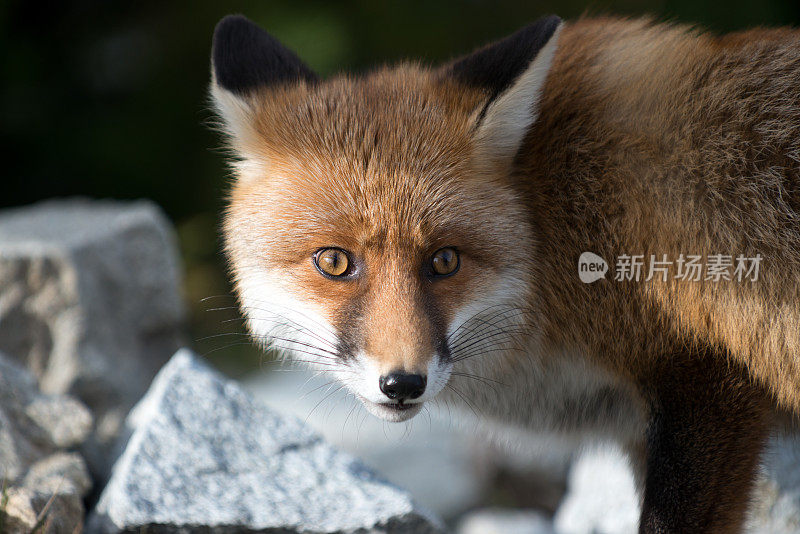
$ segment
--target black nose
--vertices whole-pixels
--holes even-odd
[[[424,392],[426,385],[426,377],[418,374],[410,374],[399,372],[393,372],[379,378],[379,385],[381,390],[388,398],[399,400],[415,399],[421,396]]]

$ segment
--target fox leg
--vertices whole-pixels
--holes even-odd
[[[639,531],[643,534],[679,533],[733,533],[741,530],[760,455],[768,430],[768,409],[761,394],[748,380],[745,374],[724,364],[714,365],[706,359],[697,358],[654,377],[647,389],[657,392],[652,398],[650,419],[646,439],[644,495]]]

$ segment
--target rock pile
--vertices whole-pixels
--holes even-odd
[[[18,366],[5,355],[0,354],[0,476],[2,480],[3,494],[0,504],[0,532],[32,532],[39,527],[42,532],[65,533],[80,532],[84,521],[83,498],[91,488],[91,480],[82,457],[71,450],[81,445],[88,436],[92,426],[91,414],[83,404],[69,396],[44,394],[39,391],[35,377],[26,370]]]
[[[81,449],[95,476],[103,480],[113,459],[111,450],[128,409],[139,399],[160,367],[183,344],[179,270],[173,229],[159,209],[149,201],[130,202],[58,200],[0,212],[0,349],[35,375],[44,393],[69,393],[87,404],[96,420],[90,437]]]

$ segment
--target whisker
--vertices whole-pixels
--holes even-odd
[[[339,357],[339,353],[314,345],[289,338],[280,337],[278,336],[269,335],[263,337],[268,343],[269,346],[271,340],[276,340],[303,346],[317,350],[334,357]],[[259,336],[254,336],[254,339],[259,339]]]
[[[500,336],[506,336],[510,339],[512,339],[514,335],[522,335],[524,332],[520,330],[498,330],[486,336],[475,339],[466,344],[463,343],[456,347],[451,348],[451,353],[455,352],[464,351],[477,344],[484,343],[490,339]]]
[[[305,424],[307,424],[310,417],[313,413],[325,400],[329,399],[332,395],[336,393],[344,387],[344,384],[341,384],[340,386],[329,393],[324,397],[314,406],[305,419]]]
[[[336,359],[317,354],[317,353],[289,346],[273,345],[270,348],[277,352],[279,356],[275,359],[298,361],[305,361],[309,363],[313,363],[326,366],[337,366],[337,362]],[[301,354],[318,358],[315,360],[302,360],[295,356],[297,354]]]
[[[300,396],[298,400],[302,400],[306,398],[310,395],[323,388],[324,387],[329,386],[337,382],[335,379],[330,381],[326,382],[319,386],[315,387],[309,391]]]
[[[499,352],[524,353],[528,352],[524,348],[520,347],[515,347],[499,347],[483,350],[485,351],[476,350],[471,352],[466,355],[460,356],[456,358],[450,359],[454,363],[459,362],[474,357],[478,355],[489,354]]]
[[[356,408],[358,404],[354,402],[351,408],[348,412],[342,426],[342,441],[344,441],[344,435],[346,428],[347,423],[351,415],[352,415]]]
[[[474,333],[476,329],[480,328],[482,324],[496,324],[495,318],[511,318],[523,314],[530,309],[527,307],[523,307],[507,304],[499,304],[491,306],[477,312],[464,321],[461,325],[448,336],[448,340],[458,337],[462,337],[468,334]],[[490,313],[488,312],[493,309],[497,310]]]
[[[207,351],[202,354],[204,357],[222,350],[226,350],[238,346],[254,346],[249,340],[245,342],[238,342],[227,344],[223,346]]]
[[[290,323],[275,323],[279,326],[285,326],[294,328],[297,332],[306,332],[313,336],[320,341],[335,349],[336,345],[329,340],[319,335],[307,327],[281,314],[269,312],[274,316],[289,322]],[[256,320],[261,320],[260,318],[256,318]]]
[[[499,339],[492,340],[488,338],[476,340],[455,350],[451,350],[450,353],[451,357],[455,358],[465,354],[468,354],[474,351],[488,350],[495,347],[499,347],[514,346],[516,343],[516,339],[510,336],[504,336]]]
[[[467,343],[462,344],[454,349],[450,348],[450,355],[457,355],[467,353],[476,350],[482,350],[482,349],[505,345],[511,343],[516,343],[523,332],[517,331],[499,331],[485,337],[471,340]]]
[[[240,310],[240,306],[236,305],[232,306],[227,306],[208,308],[203,311],[207,312],[221,311],[234,310]]]
[[[497,304],[485,308],[480,310],[463,321],[451,334],[447,336],[446,341],[449,341],[453,337],[463,328],[477,317],[484,315],[487,311],[499,307],[504,306],[512,308],[512,306],[505,304]]]
[[[269,308],[263,308],[259,306],[242,306],[243,309],[249,311],[251,310],[271,313],[275,313],[280,316],[283,314],[278,314],[274,312],[273,307],[278,307],[286,309],[293,313],[305,318],[306,319],[320,327],[327,332],[333,335],[335,332],[331,331],[330,328],[304,313],[285,305],[273,302],[261,301],[261,303],[269,306]]]
[[[250,306],[239,305],[235,306],[224,306],[205,309],[206,312],[234,310],[242,310],[248,313],[253,311],[266,313],[277,316],[290,321],[300,326],[297,322],[277,312],[270,308],[263,308],[259,306]],[[337,335],[330,328],[302,312],[295,310],[288,306],[278,303],[262,301],[258,301],[273,307],[278,307],[286,309],[308,320],[332,336]]]
[[[482,323],[473,327],[471,331],[459,336],[459,340],[469,339],[475,336],[482,335],[496,329],[502,328],[503,321],[508,320],[522,313],[520,310],[512,310],[511,315],[508,315],[504,312],[497,314],[488,318],[484,318],[479,316],[474,317],[475,323]],[[457,340],[456,345],[462,341],[458,341]]]
[[[337,366],[334,364],[329,364],[323,363],[313,360],[299,359],[293,358],[290,360],[281,360],[281,363],[297,363],[313,365],[318,365],[327,369],[337,369]]]
[[[476,339],[485,339],[489,336],[497,332],[516,333],[524,333],[524,330],[518,325],[501,323],[492,326],[469,332],[462,336],[459,336],[450,346],[451,349],[458,349]]]
[[[321,347],[289,338],[285,338],[276,336],[260,336],[243,333],[222,333],[201,338],[196,341],[201,341],[221,337],[228,337],[232,336],[245,337],[254,341],[263,343],[267,350],[274,348],[279,348],[283,350],[291,350],[312,354],[324,359],[333,360],[339,357],[339,354]],[[313,353],[296,348],[292,346],[280,346],[272,341],[281,341],[295,345],[303,346],[320,352]],[[215,351],[221,348],[228,348],[237,344],[230,344],[213,350]],[[251,344],[242,342],[241,344]]]
[[[220,333],[201,337],[194,340],[197,343],[219,338],[226,337],[231,337],[236,336],[241,337],[245,337],[249,338],[252,337],[250,333],[246,332],[228,332],[226,333]]]
[[[425,405],[423,408],[424,413],[426,414],[428,419],[429,425],[429,432],[433,431],[432,430],[432,420],[431,411],[428,405]]]
[[[459,372],[451,372],[451,375],[455,376],[459,376],[463,377],[470,378],[480,381],[490,386],[490,387],[494,384],[503,386],[508,388],[508,385],[500,381],[477,375],[469,373]]]
[[[455,388],[452,384],[448,382],[446,386],[456,393],[465,403],[472,411],[475,416],[478,417],[478,415],[473,406],[462,393]]]
[[[202,303],[213,299],[224,298],[235,299],[237,298],[233,295],[229,294],[221,294],[217,295],[212,295],[201,298],[198,302]]]

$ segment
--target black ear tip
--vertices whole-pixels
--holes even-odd
[[[275,38],[259,26],[240,14],[224,16],[215,28],[212,45],[212,59],[214,72],[217,84],[230,91],[239,94],[245,94],[258,87],[302,79],[309,81],[316,81],[316,75],[291,51],[286,48]]]
[[[264,39],[272,39],[267,32],[244,16],[240,14],[232,14],[224,17],[217,24],[214,31],[212,42],[212,59],[215,65],[223,65],[230,55],[237,52],[241,48]]]
[[[227,43],[238,34],[252,34],[263,30],[243,15],[239,14],[232,14],[224,17],[218,22],[215,28],[213,38],[213,43],[212,48],[217,49],[223,43]]]
[[[559,16],[555,15],[549,15],[541,18],[538,22],[540,26],[542,33],[548,36],[548,38],[554,34],[558,27],[562,24],[562,20]]]
[[[217,24],[214,31],[212,41],[212,62],[217,83],[226,89],[236,92],[242,92],[245,88],[241,82],[243,72],[239,72],[240,56],[242,52],[253,48],[253,43],[257,43],[264,39],[263,33],[269,38],[265,31],[241,14],[232,14],[224,17]]]
[[[530,64],[540,51],[551,39],[562,21],[557,15],[550,15],[541,18],[505,38],[477,50],[473,53],[456,60],[448,65],[446,72],[461,82],[471,86],[486,88],[490,93],[490,99],[494,98],[511,84]]]
[[[226,15],[222,18],[217,25],[217,28],[224,25],[236,24],[243,23],[253,25],[255,24],[245,16],[239,13]]]
[[[537,51],[552,37],[558,27],[562,23],[562,19],[556,15],[549,15],[540,18],[526,26],[510,37],[512,40],[515,36],[517,41],[525,43]]]
[[[543,17],[538,21],[546,31],[550,31],[551,35],[562,22],[562,19],[556,15],[552,14]]]

